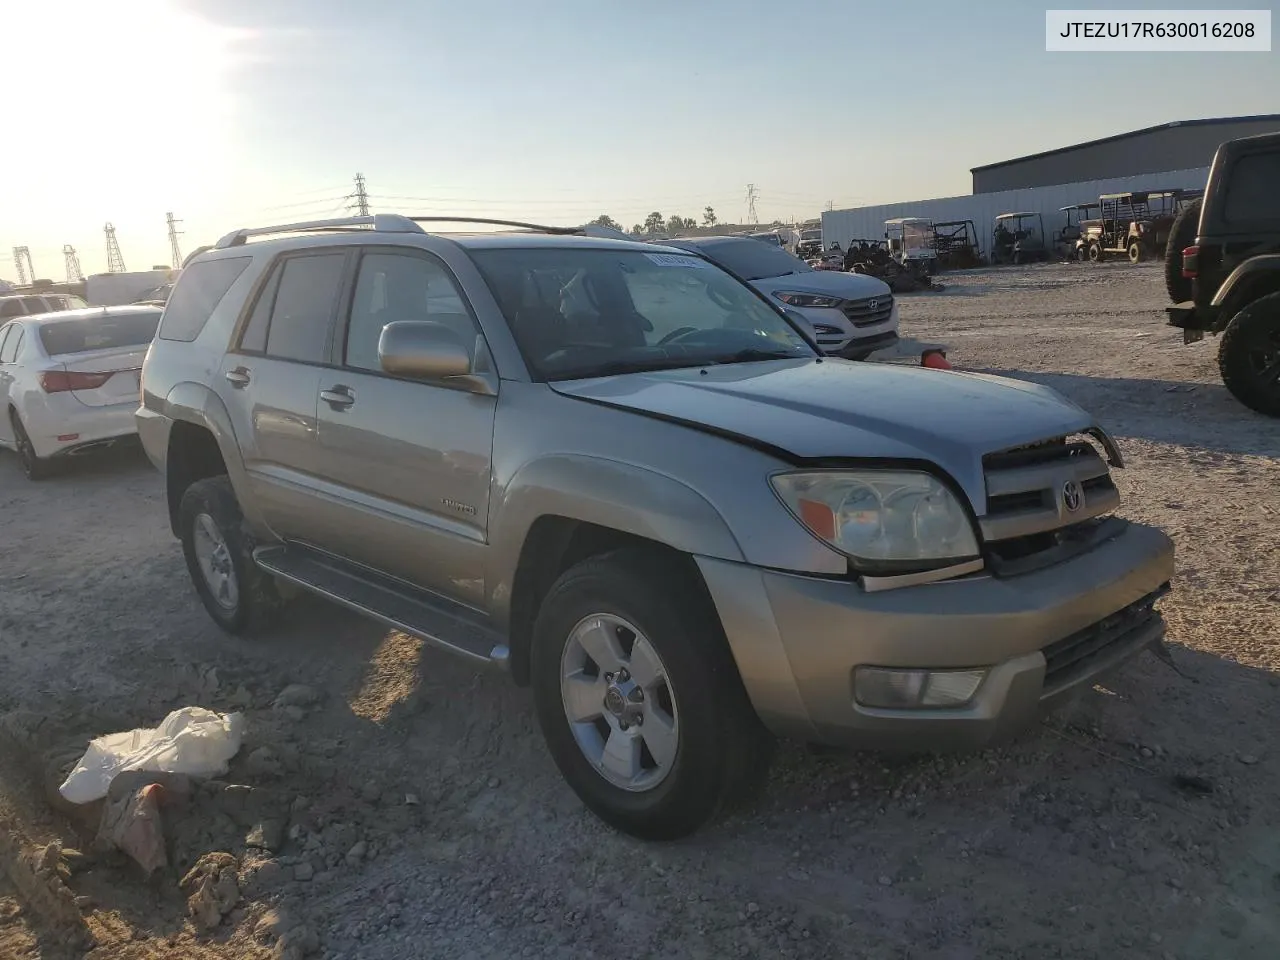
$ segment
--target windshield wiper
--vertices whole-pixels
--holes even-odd
[[[651,358],[646,360],[615,360],[566,371],[555,371],[549,379],[560,380],[583,379],[615,375],[646,372],[684,367],[700,367],[704,362],[689,358]]]
[[[783,359],[801,359],[805,355],[783,350],[768,350],[757,348],[748,348],[736,352],[726,357],[717,358],[706,362],[712,364],[725,364]]]

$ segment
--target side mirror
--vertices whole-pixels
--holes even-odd
[[[379,339],[378,354],[382,369],[389,374],[431,381],[442,381],[457,377],[465,377],[471,373],[471,358],[466,346],[450,328],[438,323],[426,321],[395,321],[384,326]]]

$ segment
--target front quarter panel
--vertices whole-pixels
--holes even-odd
[[[528,531],[540,516],[558,516],[590,523],[653,540],[688,554],[837,577],[847,573],[847,560],[811,535],[793,519],[772,492],[768,476],[786,465],[765,452],[669,422],[557,394],[544,384],[504,382],[496,419],[487,576],[491,609],[499,623],[507,623],[515,572]]]

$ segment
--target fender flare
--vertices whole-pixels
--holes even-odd
[[[487,571],[491,612],[495,622],[505,628],[509,622],[515,576],[530,529],[539,518],[553,516],[588,523],[657,542],[684,553],[742,562],[745,555],[725,519],[705,497],[681,481],[634,464],[582,455],[557,454],[530,461],[519,468],[494,499],[489,516],[491,566]]]
[[[1280,254],[1262,254],[1247,259],[1238,265],[1220,285],[1211,302],[1217,313],[1216,329],[1222,330],[1243,306],[1243,302],[1258,276],[1271,273],[1280,279]],[[1280,289],[1279,281],[1276,289]]]
[[[248,475],[244,465],[242,451],[229,413],[221,398],[206,385],[191,381],[177,383],[167,394],[163,403],[163,412],[173,423],[184,422],[208,430],[217,444],[231,484],[246,520],[253,526],[265,529],[265,523],[256,510],[254,498],[250,495]],[[166,475],[170,473],[166,454]]]

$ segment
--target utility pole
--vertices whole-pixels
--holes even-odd
[[[366,187],[366,182],[362,173],[356,173],[355,178],[355,192],[347,198],[352,201],[351,206],[359,216],[369,216],[369,199]]]
[[[178,237],[184,231],[179,231],[176,226],[183,221],[175,220],[173,212],[168,212],[166,215],[168,234],[171,250],[171,262],[174,269],[180,268],[182,264],[182,257],[178,241]]]
[[[746,192],[747,212],[747,221],[749,225],[754,225],[758,224],[758,218],[755,204],[758,196],[758,191],[754,183],[748,183]]]
[[[79,281],[84,279],[83,274],[76,250],[71,244],[65,244],[63,249],[65,269],[67,282]]]
[[[13,251],[14,261],[18,279],[18,286],[27,286],[35,280],[35,272],[28,246],[14,246]]]
[[[120,273],[127,272],[116,235],[114,226],[109,222],[104,225],[104,232],[106,240],[108,273]]]
[[[832,200],[828,200],[825,205],[825,210],[829,212],[833,210],[834,204]]]

